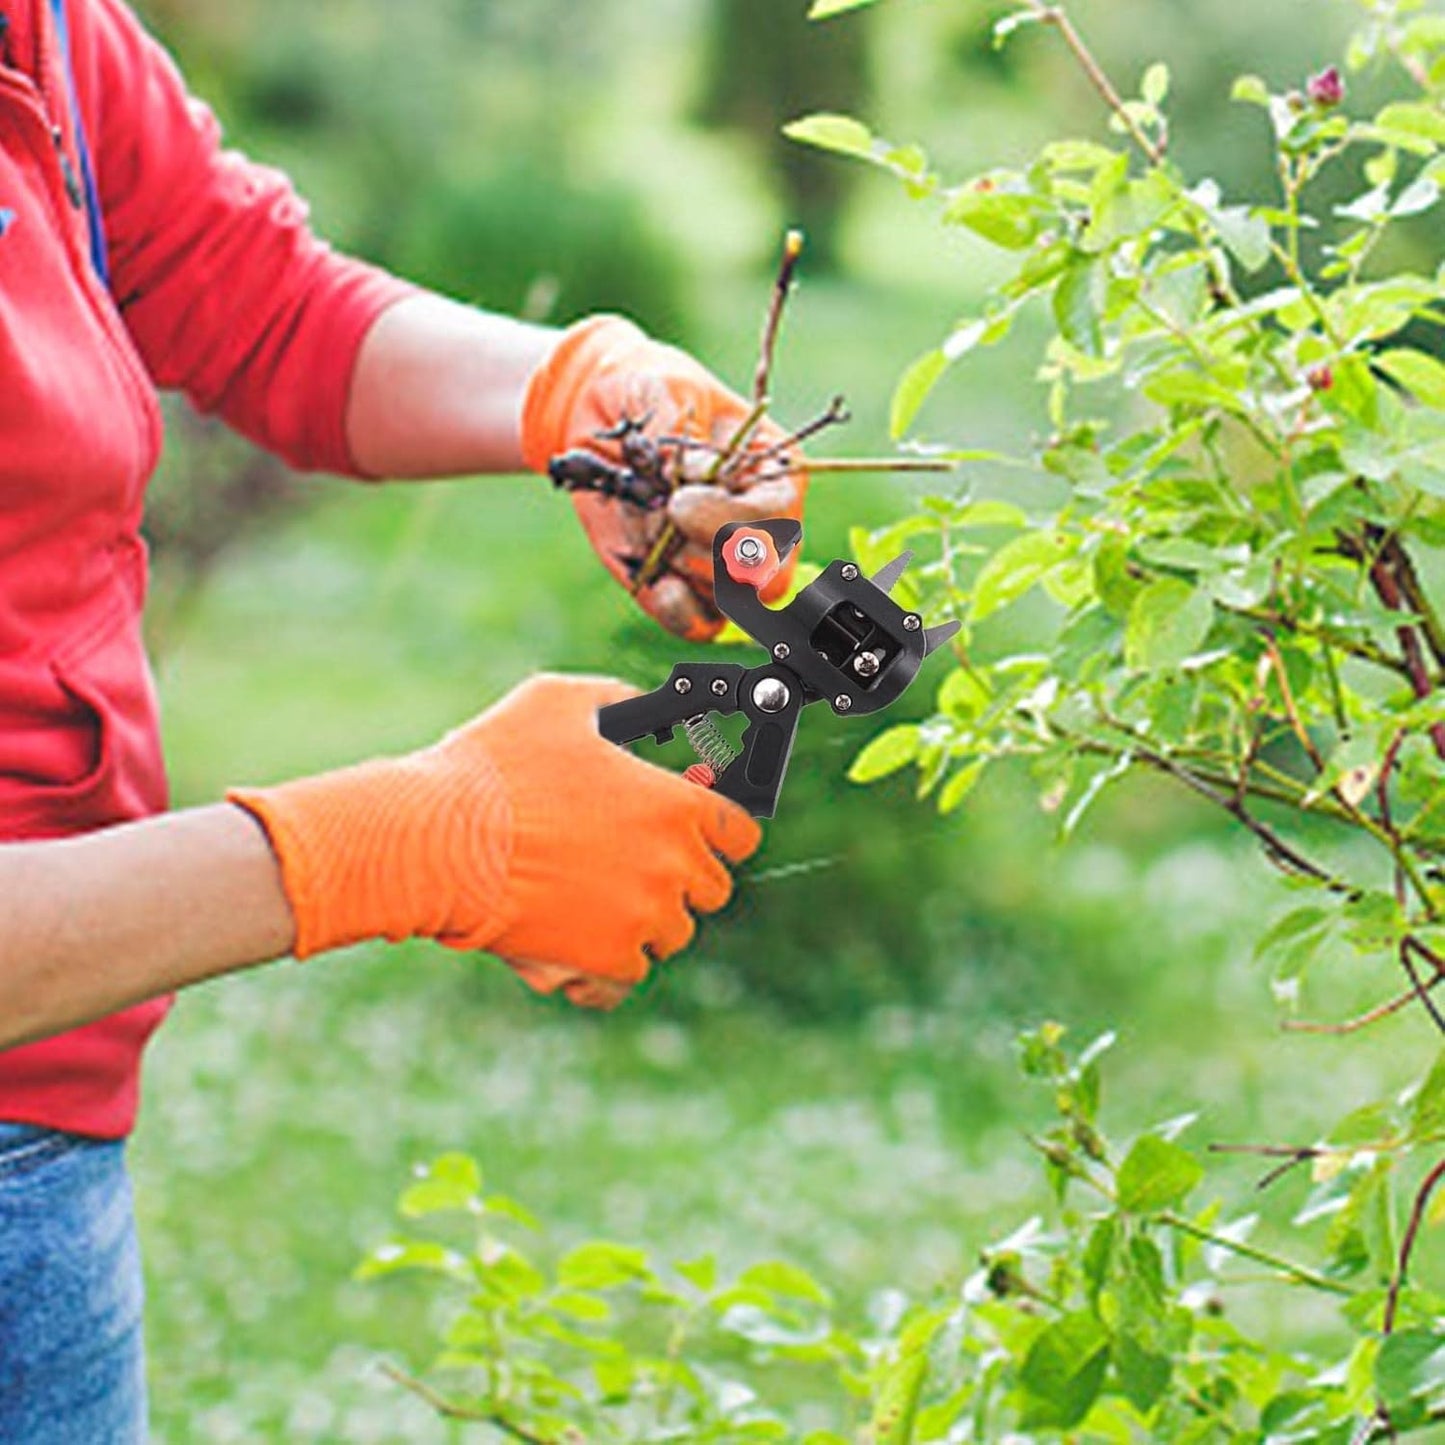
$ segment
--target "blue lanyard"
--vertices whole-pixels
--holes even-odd
[[[64,60],[73,128],[80,166],[86,205],[92,263],[99,278],[108,288],[109,284],[108,252],[101,219],[101,211],[89,146],[80,112],[72,65],[70,41],[64,0],[51,0],[61,50]]]

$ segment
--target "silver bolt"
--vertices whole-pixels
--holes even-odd
[[[910,614],[904,617],[903,625],[905,629],[910,632],[917,632],[921,626],[921,618],[914,614]]]
[[[881,668],[881,660],[877,653],[864,651],[855,658],[853,666],[856,673],[863,678],[871,678],[877,675]]]
[[[791,700],[790,690],[780,679],[768,677],[759,681],[753,691],[753,703],[764,713],[779,713],[788,706]]]
[[[714,695],[720,697],[725,695],[728,690],[728,685],[725,679],[719,678],[713,681],[711,685],[711,690]]]
[[[749,537],[740,541],[736,550],[738,559],[748,565],[754,565],[762,560],[764,554],[762,546],[756,538]]]
[[[847,694],[839,694],[835,699],[833,704],[836,712],[843,713],[850,711],[853,705],[852,699]]]
[[[692,691],[692,683],[690,679],[683,677],[677,679],[674,684],[675,691],[680,695],[686,695]]]
[[[774,647],[773,654],[776,660],[780,662],[785,661],[789,658],[791,651],[790,647],[786,642],[781,642]]]
[[[854,581],[860,576],[859,569],[856,565],[850,563],[844,565],[841,572],[842,578],[846,581]]]

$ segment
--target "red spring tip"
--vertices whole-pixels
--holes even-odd
[[[696,785],[710,789],[716,785],[716,776],[712,767],[705,763],[698,763],[688,767],[683,776],[685,780]]]

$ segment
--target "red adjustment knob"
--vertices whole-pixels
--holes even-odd
[[[683,775],[685,780],[696,785],[711,789],[716,785],[716,776],[713,768],[705,763],[698,763],[688,767]]]
[[[728,575],[733,581],[761,589],[776,576],[782,565],[772,538],[767,532],[752,528],[740,528],[723,545],[722,554]]]

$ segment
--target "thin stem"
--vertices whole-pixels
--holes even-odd
[[[755,374],[753,390],[754,406],[766,409],[770,390],[772,370],[777,341],[784,312],[791,289],[796,267],[805,245],[802,231],[790,230],[785,238],[782,256],[762,334],[759,362]]]
[[[512,1439],[528,1445],[554,1445],[548,1437],[535,1434],[492,1411],[465,1406],[442,1395],[424,1382],[410,1375],[388,1362],[382,1361],[379,1368],[386,1377],[418,1397],[443,1417],[448,1419],[486,1424]]]
[[[1428,1174],[1417,1192],[1407,1227],[1401,1243],[1397,1266],[1388,1291],[1382,1323],[1382,1335],[1387,1337],[1395,1330],[1400,1296],[1407,1278],[1411,1260],[1430,1200],[1436,1189],[1445,1178],[1445,1161],[1440,1161]]]
[[[1328,1023],[1293,1020],[1285,1020],[1281,1026],[1284,1031],[1315,1035],[1343,1036],[1356,1033],[1400,1012],[1419,999],[1418,990],[1411,988],[1365,1013],[1340,1023]],[[1432,990],[1445,980],[1440,974],[1424,985],[1427,990]]]
[[[1245,1241],[1236,1240],[1217,1234],[1169,1210],[1157,1216],[1162,1224],[1201,1241],[1262,1265],[1299,1283],[1320,1291],[1347,1298],[1353,1297],[1355,1291],[1349,1287]]]
[[[1423,983],[1415,966],[1414,955],[1418,953],[1428,958],[1432,956],[1412,935],[1401,939],[1398,949],[1398,957],[1411,985],[1414,996],[1419,1000],[1440,1033],[1445,1034],[1445,1017],[1430,996],[1430,990]]]
[[[1061,5],[1048,3],[1044,0],[1028,0],[1030,7],[1041,23],[1054,26],[1080,65],[1091,84],[1152,165],[1161,165],[1165,157],[1164,147],[1149,137],[1126,107],[1122,98]]]

